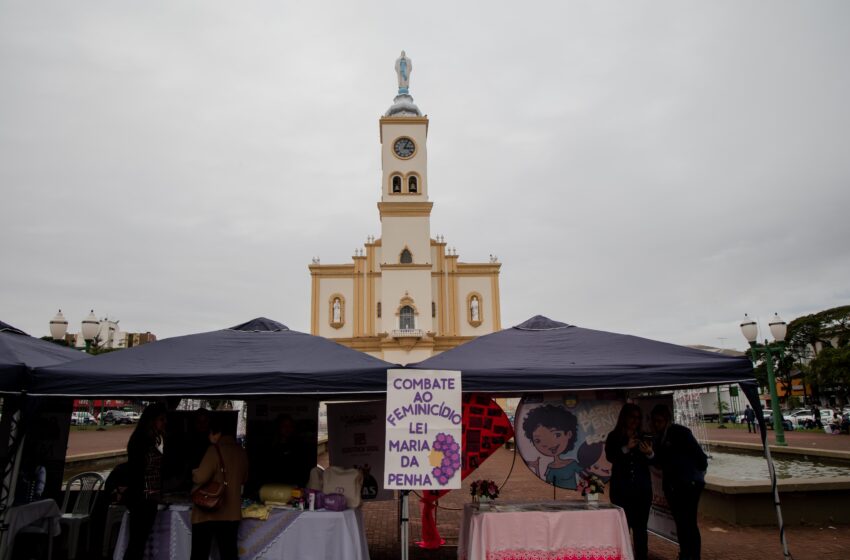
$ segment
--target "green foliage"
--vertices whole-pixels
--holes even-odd
[[[833,386],[841,386],[845,388],[850,384],[850,346],[846,345],[839,348],[824,348],[817,357],[810,364],[811,373],[822,385]]]
[[[789,355],[804,375],[804,381],[812,385],[817,395],[820,386],[839,387],[846,393],[846,387],[850,381],[844,356],[842,349],[846,348],[850,339],[850,306],[840,306],[797,318],[788,324],[788,333],[786,339]],[[812,358],[811,362],[806,365],[807,361]]]
[[[818,344],[824,347],[832,347],[831,339],[838,337],[845,340],[850,336],[850,305],[829,309],[794,319],[788,325],[786,340],[789,352],[799,361],[808,357],[813,350],[817,353]]]

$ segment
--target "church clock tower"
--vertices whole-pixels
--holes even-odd
[[[433,204],[429,199],[427,152],[428,116],[423,116],[409,92],[412,62],[403,50],[395,65],[399,90],[392,105],[379,120],[382,164],[381,193],[378,207],[381,224],[381,238],[368,238],[364,251],[357,250],[350,265],[323,265],[316,258],[310,268],[312,279],[312,332],[393,362],[408,363],[419,361],[475,337],[501,328],[498,285],[500,265],[492,255],[489,263],[460,263],[454,250],[449,250],[441,237],[431,238],[430,217]]]

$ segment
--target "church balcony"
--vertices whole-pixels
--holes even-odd
[[[402,329],[393,329],[390,333],[390,337],[396,340],[401,347],[409,350],[417,344],[426,334],[422,329],[416,329],[404,328]]]
[[[402,338],[421,338],[426,335],[423,330],[419,329],[395,329],[391,331],[390,336],[397,339]]]

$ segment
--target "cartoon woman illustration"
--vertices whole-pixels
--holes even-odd
[[[578,448],[576,456],[578,463],[583,467],[582,477],[593,475],[597,476],[603,483],[607,483],[611,476],[611,472],[612,466],[605,454],[605,441],[601,441],[594,443],[583,442]]]
[[[546,482],[565,489],[575,490],[577,486],[576,475],[582,471],[582,466],[575,460],[568,458],[563,458],[562,455],[572,450],[575,445],[577,426],[577,420],[574,415],[561,406],[551,405],[545,405],[536,408],[529,412],[523,423],[523,430],[525,435],[542,455],[553,458],[553,461],[549,464],[543,477]],[[539,476],[539,458],[528,464]]]

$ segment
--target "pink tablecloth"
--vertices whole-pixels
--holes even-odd
[[[535,504],[513,504],[497,505],[495,510],[481,513],[468,504],[464,510],[457,556],[463,560],[632,560],[633,556],[627,523],[622,509],[605,504],[595,508],[588,508],[581,504],[565,502]]]

